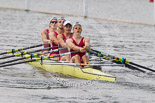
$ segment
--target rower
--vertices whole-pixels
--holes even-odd
[[[64,33],[63,25],[65,21],[64,17],[60,17],[58,20],[57,27],[59,28],[57,30],[50,33],[49,36],[50,40],[51,40],[53,48],[55,46],[59,46],[58,39],[57,40],[58,35]],[[57,54],[59,54],[59,52],[54,52],[49,55],[51,56]],[[59,48],[55,48],[51,50],[57,49]]]
[[[42,30],[41,35],[43,43],[47,43],[49,44],[45,44],[44,47],[45,48],[51,47],[50,42],[51,44],[51,41],[49,37],[49,33],[55,31],[57,28],[56,23],[57,25],[57,19],[58,18],[54,17],[50,19],[49,28],[50,29],[46,29]]]
[[[80,25],[77,21],[76,23],[73,27],[73,37],[67,40],[67,44],[70,50],[70,52],[80,50],[80,51],[79,53],[71,54],[71,61],[74,63],[82,63],[87,64],[89,62],[88,58],[86,54],[86,51],[88,51],[90,46],[90,43],[88,38],[87,37],[83,37],[81,36],[82,30],[82,28],[81,23]]]
[[[69,21],[65,21],[63,25],[64,27],[64,33],[63,33],[60,35],[58,35],[59,47],[61,48],[65,48],[67,49],[64,49],[60,51],[59,50],[59,54],[60,54],[64,53],[69,52],[67,48],[67,47],[68,47],[66,43],[66,40],[72,37],[73,33],[71,33],[72,27],[72,23]],[[64,61],[65,61],[69,62],[70,60],[70,56],[68,55],[64,56],[63,56],[58,59]]]

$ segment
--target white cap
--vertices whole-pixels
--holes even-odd
[[[65,21],[63,25],[66,26],[68,24],[70,24],[72,27],[72,23],[69,21]]]
[[[56,17],[52,17],[50,20],[50,21],[54,19],[58,20],[57,19]]]
[[[79,25],[82,27],[80,23],[78,22],[76,22],[73,26],[74,29],[74,26]]]
[[[58,20],[60,19],[64,19],[65,21],[65,18],[63,17],[59,17]]]

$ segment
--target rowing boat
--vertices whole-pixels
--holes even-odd
[[[114,82],[116,79],[116,77],[114,77],[111,75],[104,73],[100,70],[94,69],[96,68],[88,67],[82,67],[70,65],[67,65],[67,62],[66,64],[60,63],[45,63],[41,64],[40,62],[29,62],[28,64],[32,65],[32,66],[40,68],[49,72],[53,72],[62,74],[71,76],[84,79],[91,80],[98,80],[105,81]],[[51,60],[44,60],[44,62],[48,62]]]
[[[14,55],[2,57],[0,59],[3,59],[17,56],[21,56],[23,57],[12,60],[1,62],[0,68],[19,64],[28,63],[32,65],[33,66],[41,68],[47,71],[52,72],[60,73],[66,75],[68,75],[79,78],[91,80],[100,80],[113,82],[116,81],[116,77],[113,76],[102,72],[100,68],[100,70],[98,70],[92,66],[100,66],[98,67],[105,66],[124,66],[128,68],[133,70],[137,70],[144,73],[147,73],[147,71],[155,72],[155,70],[132,62],[127,60],[127,59],[117,57],[109,54],[103,53],[97,50],[91,49],[88,52],[88,54],[98,58],[99,60],[91,58],[91,62],[93,60],[98,63],[93,64],[93,63],[84,64],[84,65],[72,63],[63,63],[60,61],[50,60],[53,58],[59,57],[62,56],[69,55],[80,52],[81,51],[77,51],[69,52],[65,53],[51,56],[43,56],[46,55],[46,54],[56,52],[64,49],[66,48],[60,48],[53,50],[48,51],[35,54],[33,52],[45,51],[43,50],[48,49],[55,48],[53,47],[42,49],[36,50],[34,51],[26,52],[22,51],[27,49],[32,48],[38,47],[43,45],[44,44],[39,44],[41,45],[32,46],[24,48],[17,49],[13,49],[6,52],[0,53],[0,55],[13,53],[11,54],[13,54]],[[15,52],[18,52],[21,51],[23,52],[17,53],[19,54],[14,54]],[[103,61],[103,59],[110,62],[110,63]],[[24,61],[19,61],[21,60],[26,60]],[[41,62],[41,63],[39,62],[40,60]],[[22,56],[25,55],[24,57]],[[83,66],[85,67],[80,67]],[[44,64],[43,62],[44,60]],[[17,62],[18,61],[20,62]],[[143,70],[144,69],[146,70]]]
[[[69,52],[65,53],[51,56],[44,56],[44,54],[55,52],[64,49],[62,48],[58,48],[60,49],[51,50],[47,52],[35,54],[28,55],[28,54],[21,58],[15,59],[15,61],[22,60],[24,59],[26,61],[24,61],[13,63],[1,65],[0,67],[4,67],[14,65],[25,63],[28,63],[32,65],[33,66],[38,67],[50,72],[54,72],[63,74],[68,75],[75,77],[80,78],[91,80],[101,80],[114,82],[116,79],[116,78],[108,74],[104,73],[100,70],[96,70],[96,69],[91,67],[92,65],[90,64],[84,67],[81,66],[81,64],[69,63],[61,63],[57,61],[51,59],[53,58],[62,56],[69,55],[80,52],[81,51],[77,51]],[[19,53],[19,54],[11,56],[11,57],[18,56],[25,53]],[[12,61],[8,61],[0,63],[0,64],[4,63],[8,63],[13,61],[11,60]],[[55,63],[50,63],[49,65],[49,61],[52,62],[52,61]],[[41,60],[41,63],[39,61]],[[3,57],[6,58],[8,57]],[[42,63],[43,62],[44,60],[44,63]],[[32,58],[33,56],[33,60]],[[30,58],[32,59],[29,59]]]

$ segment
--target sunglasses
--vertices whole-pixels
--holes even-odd
[[[82,27],[75,26],[74,29],[82,29]]]
[[[57,21],[52,21],[49,23],[55,23],[56,25]]]
[[[63,23],[66,22],[62,20],[60,21],[59,22],[59,23]]]

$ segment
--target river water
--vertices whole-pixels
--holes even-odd
[[[149,71],[146,73],[142,73],[138,71],[129,69],[124,67],[103,67],[102,69],[103,71],[116,77],[118,79],[113,83],[109,82],[93,81],[71,78],[37,69],[27,64],[22,64],[8,67],[0,68],[0,103],[29,103],[27,102],[36,103],[107,103],[155,103],[155,74]],[[71,21],[74,23],[78,20],[83,26],[83,31],[82,35],[89,37],[91,44],[92,48],[99,50],[108,54],[114,55],[120,57],[126,58],[131,61],[138,64],[143,65],[150,68],[155,69],[155,57],[154,53],[155,49],[155,28],[152,26],[129,24],[122,23],[116,22],[105,21],[90,19],[85,19],[81,17],[73,17],[65,16],[66,19]],[[26,47],[42,43],[40,33],[42,29],[48,28],[49,19],[54,16],[59,17],[59,15],[45,14],[30,12],[10,10],[0,9],[0,53],[14,48],[19,48]],[[90,17],[103,17],[120,19],[141,22],[151,24],[153,24],[153,16],[152,12],[153,8],[153,4],[148,2],[147,0],[130,0],[130,2],[127,0],[89,0],[89,13],[88,13]],[[84,6],[82,4],[81,6],[82,0],[77,1],[75,0],[55,0],[51,1],[47,0],[45,4],[43,0],[38,1],[36,0],[32,0],[30,8],[34,10],[41,10],[66,13],[76,14],[81,15],[83,12],[81,8]],[[0,7],[13,7],[24,8],[24,0],[14,0],[14,2],[11,0],[0,0]],[[10,60],[11,59],[0,60],[0,62]],[[56,3],[60,8],[56,7]],[[69,5],[67,7],[64,5]],[[53,76],[57,75],[57,77]],[[75,4],[76,6],[72,5]]]

